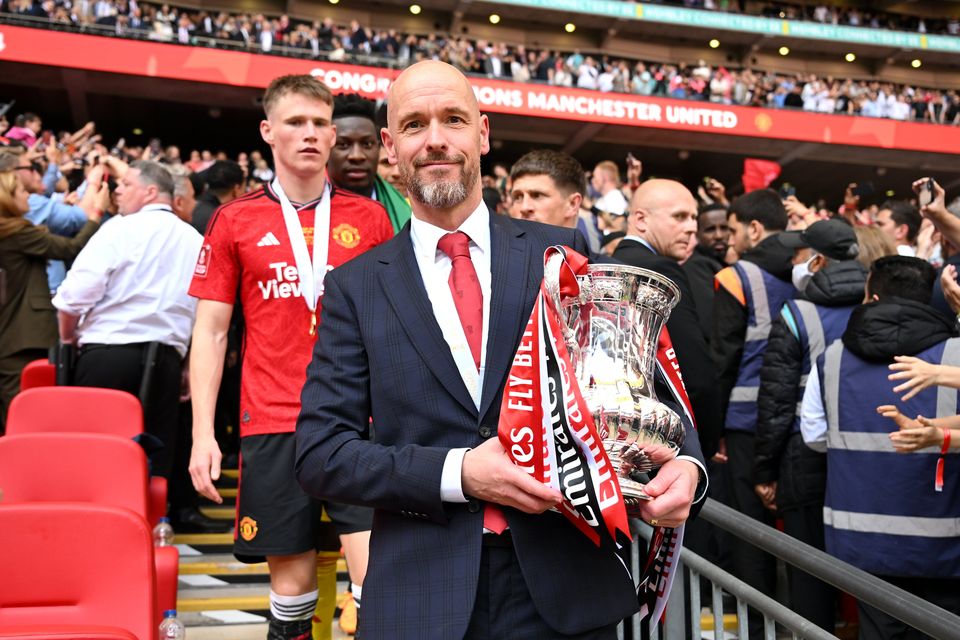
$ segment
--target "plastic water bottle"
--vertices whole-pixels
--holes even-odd
[[[184,640],[186,634],[184,625],[177,616],[177,611],[174,609],[164,611],[164,618],[159,627],[159,636],[160,640]]]
[[[170,546],[173,544],[174,536],[174,531],[171,525],[168,517],[161,517],[158,523],[153,530],[153,540],[156,547]]]

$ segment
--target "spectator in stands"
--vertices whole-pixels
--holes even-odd
[[[780,242],[778,236],[787,227],[787,213],[777,192],[765,188],[746,194],[732,201],[728,219],[731,231],[731,242],[740,258],[735,264],[720,271],[716,277],[717,288],[714,301],[714,328],[711,343],[719,378],[719,386],[725,414],[725,439],[732,506],[745,515],[772,525],[772,518],[754,491],[753,470],[755,454],[754,441],[757,419],[757,398],[762,360],[766,349],[772,320],[786,301],[795,297],[797,293],[791,282],[793,252]],[[763,593],[774,593],[776,579],[773,558],[745,542],[738,542],[733,549],[735,575]],[[762,617],[751,609],[751,639],[762,634]]]
[[[511,199],[515,210],[520,218],[559,226],[580,229],[587,240],[592,252],[599,253],[601,236],[592,219],[580,217],[582,197],[585,190],[584,171],[576,159],[564,153],[551,150],[536,150],[523,155],[510,169]]]
[[[380,137],[376,127],[376,104],[355,94],[340,94],[335,98],[333,120],[336,127],[336,141],[331,151],[327,169],[333,185],[380,202],[384,206],[395,232],[399,232],[410,219],[411,209],[405,198],[388,182],[378,175],[378,166],[380,155]]]
[[[619,169],[614,162],[608,160],[598,163],[591,174],[588,187],[589,195],[584,198],[584,208],[588,209],[595,217],[598,228],[605,233],[626,230],[627,218],[627,201],[620,188],[621,184]]]
[[[94,210],[89,213],[87,222],[72,239],[50,233],[45,227],[32,224],[26,217],[29,209],[28,193],[17,174],[30,169],[19,155],[0,153],[0,436],[5,430],[5,420],[10,401],[20,388],[20,375],[24,366],[33,360],[47,357],[49,348],[55,345],[57,339],[55,310],[50,300],[46,271],[47,259],[69,260],[77,255],[99,226],[100,214]],[[107,186],[91,182],[90,189],[99,191]]]
[[[922,221],[922,217],[916,207],[905,201],[888,200],[882,204],[875,218],[875,224],[887,235],[897,248],[898,254],[911,257],[916,256],[916,244]]]
[[[174,192],[171,207],[175,215],[181,220],[189,224],[192,222],[192,216],[197,204],[196,193],[190,170],[182,164],[166,166],[174,182]]]
[[[196,303],[186,293],[190,262],[194,262],[201,246],[201,236],[177,219],[171,208],[175,183],[167,170],[156,162],[140,161],[131,165],[119,182],[117,193],[120,214],[98,233],[76,259],[53,301],[59,312],[60,338],[63,343],[79,345],[73,382],[79,385],[120,389],[141,397],[146,431],[163,442],[163,448],[151,455],[152,474],[169,477],[176,444],[177,406],[180,393],[180,364],[187,351]],[[149,375],[151,386],[141,389],[142,380]]]
[[[697,220],[697,242],[692,255],[683,264],[684,272],[689,280],[693,299],[704,335],[708,342],[712,338],[713,314],[714,276],[726,266],[726,255],[729,248],[730,229],[727,220],[728,209],[726,205],[715,202],[701,207]]]
[[[204,191],[197,197],[196,205],[192,212],[191,224],[201,233],[206,233],[209,222],[217,208],[234,200],[242,195],[245,180],[242,168],[238,163],[227,160],[218,160],[201,173],[206,186]]]
[[[757,494],[768,509],[776,510],[783,519],[786,533],[823,551],[823,502],[826,474],[826,459],[803,444],[800,429],[799,405],[811,363],[815,362],[826,346],[840,337],[854,308],[862,302],[867,270],[858,260],[859,248],[854,230],[845,220],[821,220],[802,231],[788,231],[780,235],[781,242],[794,250],[793,284],[805,299],[788,300],[773,323],[761,370],[757,404],[758,410],[753,476]],[[835,625],[836,594],[833,588],[791,566],[788,570],[791,608],[805,618],[832,633]]]
[[[317,547],[328,543],[321,538],[320,516],[324,506],[337,528],[348,560],[355,600],[360,600],[372,513],[363,508],[314,500],[302,490],[293,477],[295,424],[300,405],[300,390],[314,342],[323,274],[394,235],[382,205],[342,189],[331,189],[326,180],[327,159],[337,136],[332,126],[333,98],[326,86],[308,74],[275,78],[263,98],[265,117],[259,133],[272,150],[278,177],[261,190],[223,206],[210,223],[189,292],[199,300],[191,353],[190,373],[194,412],[194,435],[191,472],[196,490],[213,501],[223,502],[213,483],[219,477],[222,454],[214,435],[215,406],[232,313],[238,297],[243,306],[246,336],[241,383],[241,453],[244,465],[237,508],[238,529],[233,553],[243,562],[261,562],[265,556],[271,573],[269,638],[309,637],[315,612],[319,626],[329,626],[335,599],[335,577],[325,574],[321,585],[329,599],[318,602]],[[311,255],[303,229],[329,215],[327,229],[315,229],[308,238],[314,249]]]
[[[936,271],[921,259],[899,256],[878,258],[869,272],[866,290],[868,301],[855,310],[841,339],[830,344],[812,367],[802,402],[801,431],[809,447],[826,452],[827,473],[824,515],[826,552],[955,614],[960,614],[960,537],[956,525],[957,507],[960,503],[960,456],[953,452],[940,456],[946,473],[937,474],[938,458],[936,451],[903,455],[896,453],[888,436],[892,428],[909,428],[913,422],[903,416],[953,417],[960,412],[956,394],[945,397],[932,387],[903,402],[891,388],[889,366],[896,356],[911,355],[924,362],[960,366],[960,343],[955,320],[928,306]],[[863,602],[859,603],[861,637],[883,639],[921,637],[907,625]]]
[[[20,159],[17,171],[21,183],[30,195],[29,200],[30,209],[25,218],[36,225],[44,225],[54,234],[66,237],[73,237],[82,229],[89,219],[90,214],[102,215],[109,206],[109,191],[87,188],[75,206],[68,204],[59,195],[48,195],[44,182],[44,175],[51,175],[51,171],[44,172],[39,160],[30,160],[35,154],[7,151],[18,155]],[[66,267],[62,261],[55,260],[48,263],[48,277],[49,289],[55,292],[65,277]],[[99,183],[105,169],[101,166],[92,168],[93,175],[88,175],[86,181]],[[56,150],[47,150],[52,170],[52,175],[56,178]]]
[[[613,258],[628,265],[649,269],[670,278],[679,288],[681,295],[666,324],[678,360],[697,423],[701,447],[706,458],[710,458],[716,451],[722,427],[720,419],[720,402],[714,378],[709,374],[714,370],[707,342],[698,318],[693,295],[686,275],[680,264],[696,231],[697,205],[695,198],[682,184],[671,180],[651,179],[643,183],[633,194],[627,219],[627,234],[613,253]]]
[[[14,121],[14,126],[7,130],[4,136],[12,140],[17,140],[23,142],[27,148],[32,148],[36,143],[41,132],[42,126],[42,120],[36,113],[27,112],[16,117]]]

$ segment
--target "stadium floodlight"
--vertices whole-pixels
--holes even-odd
[[[844,56],[846,61],[851,63],[855,61],[856,60],[856,56],[855,54],[851,52],[852,53],[848,53]]]
[[[922,65],[922,61],[919,59],[915,59],[911,61],[911,66],[916,69],[916,68],[920,68]]]
[[[781,56],[785,56],[789,55],[790,51],[790,49],[786,46],[781,46],[778,51]]]
[[[719,47],[721,42],[717,39],[711,39],[708,44],[710,48],[715,49]]]
[[[419,4],[411,4],[409,8],[410,12],[414,15],[419,15],[422,10]]]
[[[497,14],[491,14],[489,17],[489,22],[494,25],[499,24],[501,19],[499,15]]]
[[[564,27],[565,31],[568,33],[573,33],[576,29],[576,25],[573,23],[566,23]]]

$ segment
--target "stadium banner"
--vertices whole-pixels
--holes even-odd
[[[960,153],[960,127],[872,118],[819,114],[790,110],[723,105],[715,103],[602,92],[473,77],[471,83],[483,111],[593,123],[865,147],[947,153]],[[6,61],[263,89],[276,76],[294,73],[310,73],[324,81],[335,93],[354,92],[373,99],[383,99],[398,70],[240,52],[0,25],[0,63]],[[635,139],[624,142],[644,143],[640,131]]]
[[[621,19],[629,19],[700,28],[746,32],[766,35],[825,40],[873,46],[951,52],[960,52],[960,37],[924,34],[890,30],[829,24],[807,21],[782,19],[664,5],[610,0],[489,0],[495,4],[505,4],[556,11],[596,15]]]

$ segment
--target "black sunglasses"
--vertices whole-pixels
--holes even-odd
[[[25,166],[18,166],[14,168],[17,170],[29,170],[34,171],[38,173],[43,173],[43,168],[41,164],[33,160],[29,165]]]

